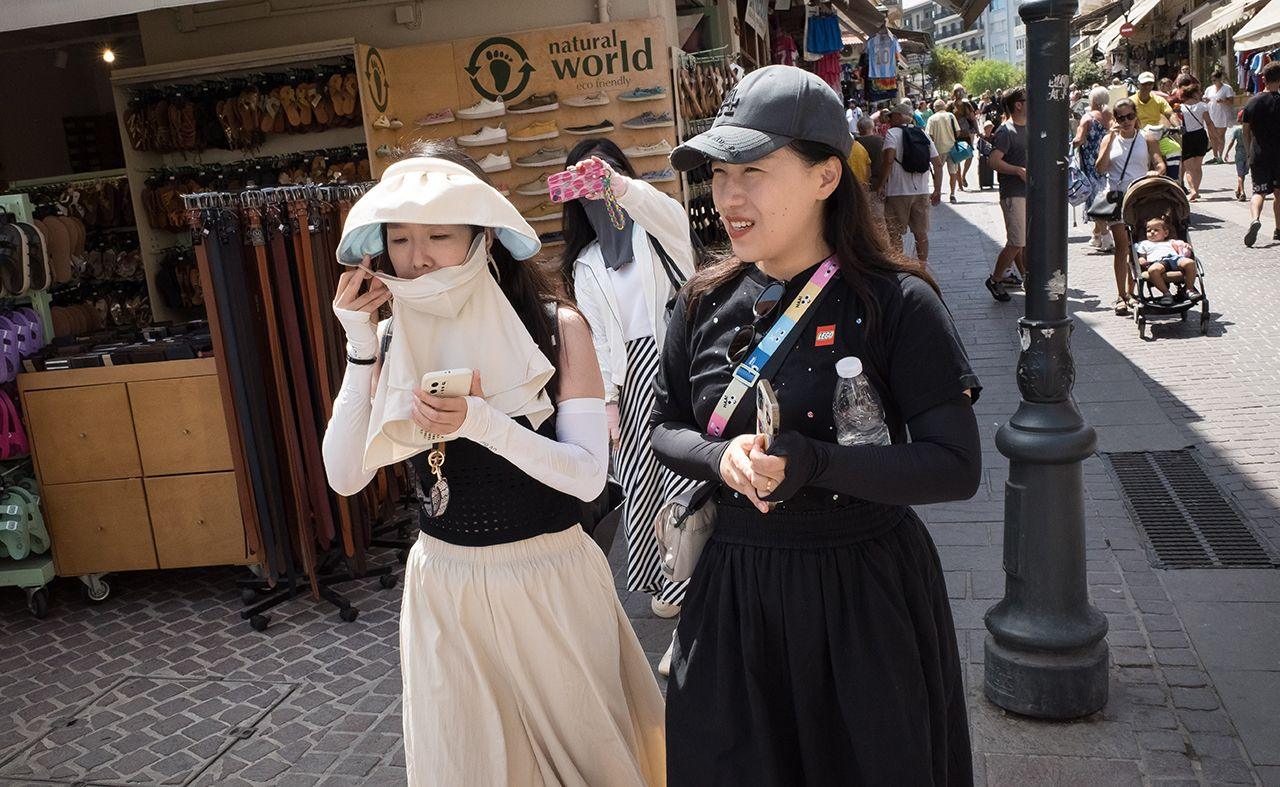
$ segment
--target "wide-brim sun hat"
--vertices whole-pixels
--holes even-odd
[[[337,250],[339,263],[358,266],[365,255],[374,256],[384,253],[382,226],[386,223],[478,226],[494,229],[496,237],[516,260],[524,260],[535,256],[542,246],[537,234],[514,206],[496,190],[460,164],[433,157],[414,157],[395,163],[385,170],[379,182],[356,202],[349,212]]]
[[[816,75],[793,66],[774,65],[761,68],[748,74],[726,97],[710,129],[688,140],[673,151],[670,158],[673,168],[684,171],[692,170],[709,160],[740,164],[758,160],[796,140],[801,140],[825,144],[847,159],[852,147],[843,99]]]

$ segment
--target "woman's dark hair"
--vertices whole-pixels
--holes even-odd
[[[1224,72],[1221,67],[1215,67],[1211,75],[1211,80],[1223,80],[1225,76]]]
[[[532,260],[516,260],[502,243],[495,239],[490,252],[494,265],[490,268],[496,267],[499,286],[542,353],[551,361],[557,373],[548,384],[548,392],[554,401],[558,398],[560,375],[560,355],[557,338],[559,334],[557,313],[547,306],[576,308],[561,296],[550,276]],[[476,162],[460,149],[442,142],[429,141],[413,145],[400,160],[417,157],[439,158],[465,167],[484,182],[492,186],[492,181]],[[380,260],[374,270],[382,270],[384,263],[389,269],[390,260]],[[477,234],[483,231],[483,227],[473,226],[473,231]],[[386,249],[386,230],[383,224],[383,242]]]
[[[866,307],[869,329],[874,329],[879,317],[879,306],[874,299],[869,279],[874,276],[891,277],[904,272],[926,281],[940,296],[940,290],[923,263],[891,252],[883,229],[873,220],[867,193],[850,169],[846,160],[838,151],[824,144],[802,140],[795,140],[787,146],[807,165],[816,166],[834,157],[840,161],[841,173],[836,189],[824,202],[823,238],[835,253],[845,281]],[[700,297],[735,279],[751,264],[728,254],[696,272],[684,289],[690,314]]]
[[[561,270],[565,289],[573,298],[573,266],[584,249],[597,240],[597,236],[587,217],[584,207],[580,200],[574,199],[563,204],[563,224],[562,228],[565,244],[561,257]],[[615,142],[604,138],[588,138],[576,144],[568,154],[566,164],[569,168],[588,158],[595,156],[609,163],[612,168],[632,178],[637,176],[632,164]]]

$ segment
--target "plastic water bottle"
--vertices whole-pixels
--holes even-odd
[[[860,358],[849,356],[839,360],[835,366],[839,378],[833,400],[833,411],[837,434],[837,440],[840,445],[889,445],[893,441],[885,422],[883,409],[875,390],[863,371],[863,366]]]

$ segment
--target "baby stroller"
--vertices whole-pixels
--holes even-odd
[[[1188,227],[1190,205],[1180,185],[1166,177],[1151,175],[1135,180],[1125,192],[1122,204],[1122,219],[1128,227],[1130,238],[1129,262],[1136,286],[1137,307],[1132,311],[1140,337],[1145,338],[1144,334],[1148,316],[1179,315],[1183,321],[1198,304],[1200,308],[1200,333],[1207,334],[1210,311],[1209,301],[1205,285],[1206,273],[1203,260],[1193,253],[1196,266],[1196,284],[1201,297],[1197,301],[1190,298],[1180,270],[1165,273],[1175,302],[1171,306],[1162,306],[1159,302],[1160,294],[1149,282],[1148,274],[1140,269],[1136,247],[1145,237],[1146,222],[1150,219],[1161,217],[1168,219],[1172,225],[1171,237],[1190,243]]]

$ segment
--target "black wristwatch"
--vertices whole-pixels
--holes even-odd
[[[355,358],[348,354],[347,359],[349,363],[357,365],[371,365],[375,363],[377,359],[376,356],[371,358],[365,359]]]

